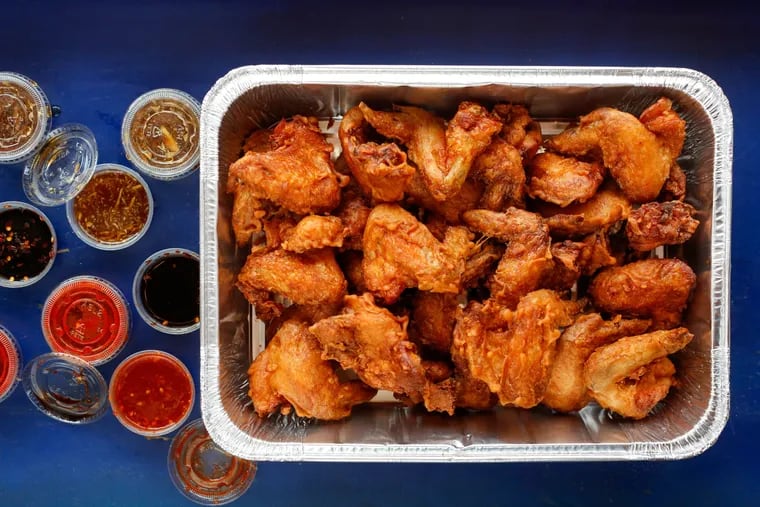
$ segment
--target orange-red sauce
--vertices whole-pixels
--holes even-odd
[[[144,355],[124,364],[118,373],[113,399],[114,409],[125,419],[134,426],[146,430],[152,430],[165,428],[180,421],[191,408],[192,390],[192,380],[184,369],[173,360],[159,355]]]

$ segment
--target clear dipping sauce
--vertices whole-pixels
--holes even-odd
[[[158,436],[167,434],[179,427],[187,418],[193,406],[195,394],[192,378],[186,366],[177,358],[167,353],[155,350],[148,350],[131,355],[121,363],[113,373],[109,390],[109,397],[114,415],[129,430],[145,436]]]

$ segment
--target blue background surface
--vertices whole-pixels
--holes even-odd
[[[53,123],[82,122],[96,132],[101,162],[127,163],[119,139],[121,119],[132,99],[156,87],[178,87],[200,99],[217,79],[236,66],[261,63],[576,65],[674,66],[695,68],[713,77],[723,88],[732,105],[735,125],[732,295],[731,416],[717,444],[698,458],[677,462],[629,463],[484,464],[301,464],[261,463],[255,483],[238,505],[331,505],[335,506],[440,505],[757,505],[760,496],[759,425],[760,355],[754,318],[760,299],[760,272],[756,259],[760,241],[755,225],[760,181],[754,174],[759,157],[756,128],[758,113],[757,85],[760,81],[760,19],[757,12],[723,2],[525,2],[365,2],[222,1],[68,2],[1,2],[0,69],[23,73],[38,81],[54,104],[64,111]],[[0,406],[0,506],[93,505],[191,505],[173,489],[166,472],[167,440],[147,440],[124,430],[110,414],[95,424],[77,427],[56,423],[35,410],[20,388]],[[153,225],[145,238],[125,251],[110,253],[88,248],[71,233],[62,207],[47,209],[63,249],[47,277],[29,289],[0,289],[0,322],[13,331],[27,360],[48,350],[39,328],[40,308],[50,290],[63,279],[80,274],[103,275],[129,294],[134,270],[152,252],[171,245],[198,250],[198,173],[177,182],[149,181],[156,203]],[[141,349],[158,348],[180,356],[198,379],[199,333],[176,337],[155,332],[137,318],[131,340],[120,358]],[[0,166],[0,200],[23,200],[20,166]],[[99,368],[108,380],[116,361]]]

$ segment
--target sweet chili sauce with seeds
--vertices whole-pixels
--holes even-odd
[[[117,171],[97,172],[74,200],[73,206],[75,219],[85,233],[99,242],[108,243],[120,243],[139,233],[147,223],[150,209],[149,197],[141,182],[128,173]]]
[[[46,267],[53,257],[54,253],[53,235],[49,226],[36,212],[26,209],[13,208],[0,211],[0,276],[12,281],[22,281],[39,275]]]
[[[199,302],[200,292],[199,265],[198,260],[186,255],[180,254],[161,258],[147,269],[140,283],[140,296],[144,306],[150,316],[165,326],[174,327],[183,327],[191,325],[199,321],[199,314],[200,306]]]
[[[114,406],[114,410],[130,425],[139,429],[148,431],[166,428],[183,420],[192,408],[193,388],[192,379],[184,366],[175,358],[166,354],[148,352],[136,355],[124,361],[115,373],[112,380],[114,384],[111,402]]]

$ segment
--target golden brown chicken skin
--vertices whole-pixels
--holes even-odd
[[[607,228],[619,221],[626,219],[630,213],[631,207],[629,202],[619,189],[613,184],[605,184],[588,202],[572,204],[564,208],[554,205],[536,203],[536,210],[545,218],[552,234],[561,237],[579,237],[594,233],[601,229]]]
[[[426,186],[435,200],[444,201],[459,192],[466,180],[474,160],[490,143],[492,136],[502,128],[502,124],[480,105],[470,102],[462,102],[448,126],[444,126],[444,121],[429,112],[417,107],[405,106],[396,106],[394,112],[374,111],[362,102],[358,106],[366,119],[380,134],[398,141],[407,147],[410,160],[415,163]]]
[[[296,225],[284,232],[281,245],[283,249],[297,253],[301,253],[312,250],[328,247],[342,247],[347,231],[339,217],[331,216],[310,215],[303,218]]]
[[[407,163],[407,155],[394,143],[384,143],[380,144],[368,141],[369,133],[369,127],[360,108],[355,106],[347,111],[340,125],[339,136],[344,156],[348,166],[365,194],[376,202],[391,202],[400,201],[404,195],[404,191],[415,172],[414,168]]]
[[[643,121],[628,113],[608,107],[599,108],[582,117],[578,126],[569,129],[548,140],[546,144],[549,150],[572,156],[601,156],[603,162],[628,199],[635,203],[652,201],[658,196],[683,143],[682,137],[679,144],[677,130],[685,131],[685,124],[671,109],[658,106],[655,111],[645,112]]]
[[[502,104],[494,105],[493,112],[502,122],[503,126],[498,135],[507,142],[518,150],[524,162],[527,163],[535,156],[542,143],[542,134],[540,124],[531,117],[527,108],[518,104]]]
[[[230,166],[227,185],[228,192],[235,193],[239,191],[249,192],[257,199],[268,200],[298,214],[322,213],[328,212],[337,207],[340,201],[340,189],[346,182],[345,177],[335,172],[330,156],[332,147],[320,132],[316,119],[296,116],[291,121],[282,120],[274,130],[271,136],[272,150],[263,152],[250,151]]]
[[[602,270],[592,281],[587,292],[596,308],[607,312],[639,317],[652,318],[655,328],[671,328],[681,323],[681,316],[696,281],[696,277],[690,266],[678,259],[648,259]]]
[[[470,240],[470,233],[463,227],[450,227],[443,242],[439,242],[426,227],[407,211],[397,205],[383,204],[375,207],[368,218],[363,239],[364,258],[363,263],[364,280],[370,291],[387,303],[396,301],[404,289],[416,287],[424,291],[451,293],[459,293],[461,286],[461,278],[467,258],[473,246]]]
[[[626,233],[630,248],[639,251],[649,251],[663,245],[675,245],[684,243],[690,239],[699,225],[699,221],[693,218],[695,210],[691,205],[678,201],[672,201],[663,203],[655,202],[645,204],[630,213],[626,226]]]
[[[563,300],[553,290],[539,290],[530,293],[522,298],[513,312],[490,300],[485,304],[471,302],[457,323],[454,336],[453,348],[459,349],[457,353],[466,360],[472,376],[485,382],[493,393],[497,393],[500,404],[528,408],[532,408],[542,401],[549,377],[556,350],[556,342],[563,328],[570,325],[580,308],[580,303]]]
[[[423,291],[419,291],[412,300],[411,325],[410,334],[416,338],[423,346],[439,353],[448,353],[451,347],[452,335],[458,307],[458,294],[448,293],[434,293]]]
[[[248,257],[238,277],[237,286],[246,297],[256,308],[258,316],[263,319],[262,310],[270,310],[269,306],[272,293],[285,297],[297,304],[309,305],[334,303],[341,300],[346,291],[347,283],[331,249],[314,250],[300,254],[278,249],[256,249]]]
[[[517,149],[506,141],[499,137],[494,137],[489,146],[475,159],[472,169],[472,177],[484,182],[484,191],[477,207],[494,211],[501,211],[509,207],[525,208],[525,188],[526,176],[521,155]]]
[[[250,388],[249,393],[259,417],[265,417],[278,409],[287,414],[292,406],[298,416],[323,420],[338,420],[349,416],[353,406],[370,400],[377,391],[357,380],[341,381],[332,362],[322,359],[322,347],[316,337],[310,333],[304,321],[290,320],[283,323],[264,351],[258,355],[248,370]]]
[[[565,157],[549,152],[536,155],[529,166],[528,193],[531,197],[555,204],[563,208],[574,202],[581,203],[588,201],[596,192],[603,180],[606,172],[603,165],[598,162],[584,162],[571,157]]]
[[[509,243],[506,250],[489,282],[491,296],[510,308],[514,308],[521,297],[538,288],[545,273],[552,265],[551,242],[548,228],[537,214],[511,207],[504,214],[485,210],[473,210],[465,213],[462,218],[470,228],[485,235]]]
[[[658,402],[665,398],[674,382],[675,367],[667,356],[681,350],[692,340],[693,336],[685,327],[656,331],[646,334],[621,338],[613,343],[601,347],[591,354],[584,367],[584,379],[591,395],[601,406],[628,418],[639,419],[645,418]]]
[[[477,207],[484,193],[484,185],[480,181],[469,177],[458,192],[446,200],[441,202],[435,200],[419,174],[415,174],[406,190],[409,203],[421,207],[442,217],[451,224],[456,225],[461,224],[461,215],[466,211]]]
[[[598,348],[626,336],[638,335],[646,331],[650,324],[649,320],[623,319],[618,316],[606,322],[598,313],[580,315],[571,326],[564,330],[559,339],[556,355],[542,403],[555,410],[562,412],[577,411],[584,407],[590,400],[584,377],[584,366],[589,356]]]

